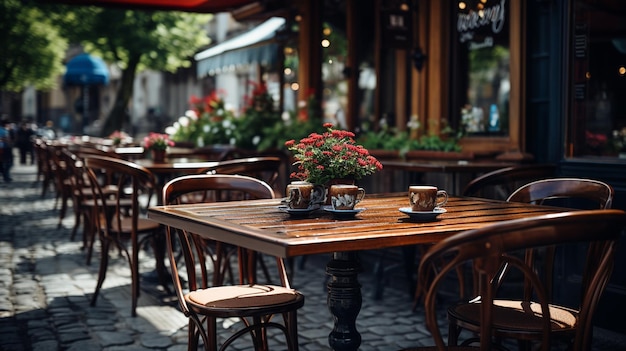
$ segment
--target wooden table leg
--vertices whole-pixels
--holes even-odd
[[[328,289],[328,296],[327,303],[334,320],[334,327],[328,338],[330,347],[336,351],[357,351],[361,343],[361,336],[356,327],[356,319],[360,311],[362,303],[361,286],[358,280],[358,273],[362,270],[358,261],[356,252],[335,252],[326,267],[326,273],[330,276],[330,280],[327,285]]]

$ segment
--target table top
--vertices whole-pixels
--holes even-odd
[[[450,235],[466,230],[478,228],[501,221],[551,213],[563,212],[568,209],[476,198],[450,197],[445,207],[447,211],[431,222],[415,222],[398,209],[408,206],[408,195],[402,194],[368,195],[356,208],[366,208],[351,219],[335,219],[332,214],[322,210],[303,218],[293,217],[279,209],[280,199],[241,201],[150,207],[148,217],[160,223],[196,233],[206,238],[244,247],[275,256],[286,257],[343,251],[364,250],[418,244],[435,243]]]
[[[173,159],[167,159],[163,162],[155,162],[150,159],[141,159],[132,161],[148,169],[154,173],[196,173],[200,170],[213,167],[217,165],[218,161],[205,161],[200,159],[190,158],[177,158]]]

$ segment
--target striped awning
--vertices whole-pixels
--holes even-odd
[[[249,31],[222,42],[199,53],[194,57],[197,62],[197,73],[198,77],[215,74],[224,69],[233,66],[256,63],[264,65],[271,65],[277,62],[280,45],[273,40],[278,30],[282,29],[285,23],[285,19],[278,17],[272,17]]]

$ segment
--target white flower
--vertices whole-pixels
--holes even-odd
[[[167,133],[169,135],[173,135],[176,133],[177,129],[177,128],[174,127],[176,126],[168,126],[167,128],[166,126],[165,133]]]
[[[413,130],[415,129],[419,129],[420,125],[420,123],[417,119],[413,119],[413,118],[407,123],[407,127]]]
[[[290,122],[291,120],[290,115],[288,111],[283,111],[283,113],[281,115],[281,119],[285,122]]]
[[[181,126],[186,127],[190,125],[191,121],[189,117],[185,116],[181,116],[178,120],[178,122]]]
[[[185,112],[185,116],[190,118],[194,118],[197,119],[198,117],[198,116],[196,112],[197,111],[192,110],[188,110]]]
[[[210,125],[203,125],[203,129],[202,127],[204,133],[209,133],[211,129]]]
[[[252,144],[254,145],[258,145],[260,143],[261,139],[261,137],[257,135],[255,135],[252,139]]]

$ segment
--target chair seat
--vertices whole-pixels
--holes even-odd
[[[522,333],[526,332],[541,336],[542,324],[543,323],[540,303],[530,302],[530,303],[517,300],[494,300],[493,315],[494,320],[493,325],[496,331],[506,334],[507,332],[518,333]],[[552,331],[556,333],[575,332],[579,312],[562,306],[554,305],[549,305],[551,324]],[[480,306],[480,302],[458,304],[449,308],[448,312],[450,317],[457,320],[457,323],[469,329],[473,326],[479,326]]]
[[[137,232],[142,233],[156,230],[160,227],[159,223],[149,219],[145,218],[138,218],[137,227]],[[113,232],[127,233],[131,233],[132,229],[132,218],[123,218],[121,221],[121,231],[118,227],[118,222],[115,220],[112,221],[111,228]]]
[[[285,287],[270,285],[253,284],[251,285],[244,285],[222,286],[196,290],[184,296],[190,307],[205,314],[211,314],[222,317],[237,316],[254,316],[267,315],[289,311],[301,307],[304,303],[304,296],[298,291]]]

